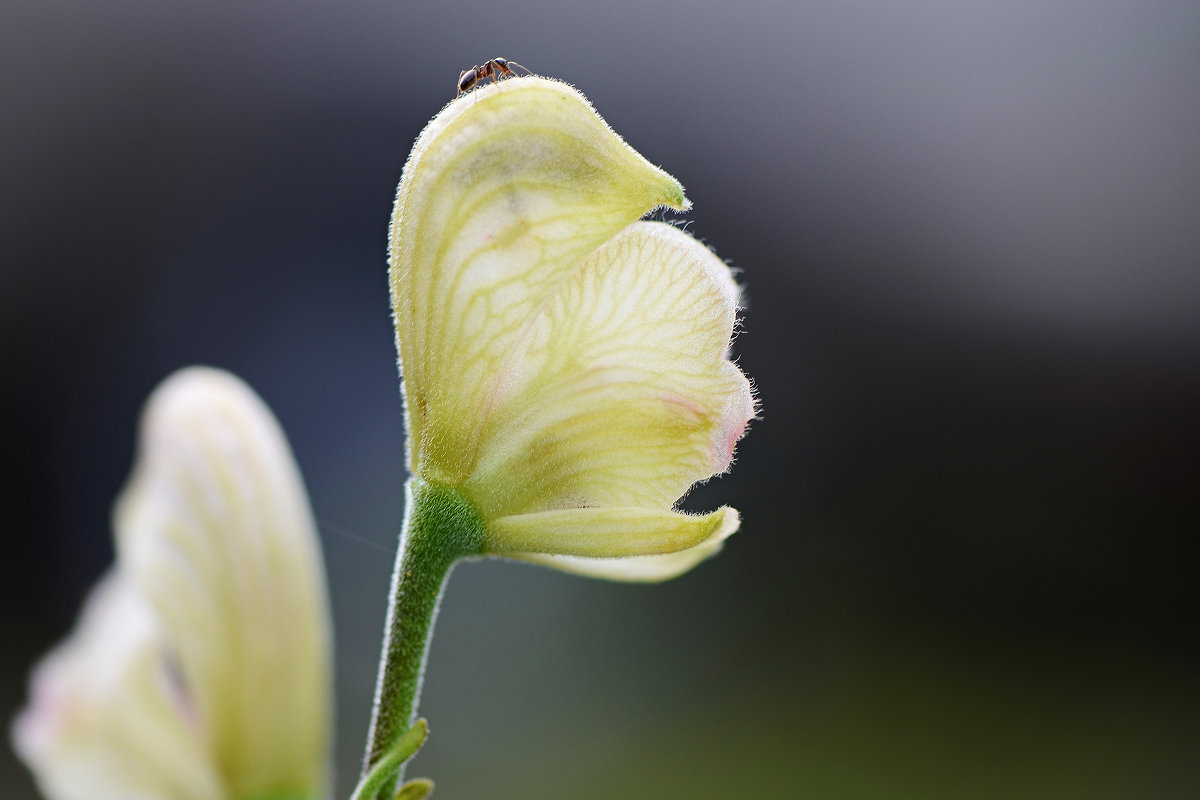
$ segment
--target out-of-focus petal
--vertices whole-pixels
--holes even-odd
[[[736,318],[738,293],[728,267],[699,242],[668,224],[634,223],[600,247],[559,285],[530,326],[504,380],[509,387],[504,399],[497,402],[483,430],[477,466],[463,488],[487,518],[560,508],[607,506],[669,507],[693,484],[729,467],[733,446],[756,411],[749,382],[726,357]]]
[[[52,800],[226,800],[228,794],[205,745],[206,733],[184,693],[178,673],[172,668],[172,654],[152,612],[138,592],[121,576],[113,572],[94,589],[72,635],[38,665],[32,678],[30,704],[16,720],[13,731],[15,749],[34,771],[43,794]]]
[[[604,123],[584,97],[567,84],[529,76],[478,89],[446,107],[423,131],[412,151],[399,186],[391,231],[390,273],[397,338],[404,374],[411,471],[454,486],[467,477],[476,457],[481,426],[509,389],[503,378],[532,319],[561,282],[600,244],[656,206],[687,207],[681,185],[630,148]]]
[[[147,598],[177,656],[182,682],[193,702],[211,753],[234,798],[274,796],[317,796],[327,791],[331,660],[329,615],[321,554],[307,497],[289,448],[273,416],[258,397],[236,377],[217,370],[194,368],[175,374],[154,393],[143,416],[138,463],[114,514],[121,568]]]

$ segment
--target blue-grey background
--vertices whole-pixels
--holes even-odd
[[[731,475],[692,493],[692,507],[738,506],[745,525],[721,557],[677,582],[651,588],[608,585],[499,562],[468,564],[454,573],[440,619],[422,708],[434,733],[413,767],[449,798],[1180,798],[1200,796],[1197,499],[1200,481],[1200,6],[1192,2],[599,2],[587,3],[9,2],[0,11],[0,293],[5,554],[0,560],[0,717],[19,707],[30,662],[68,630],[83,594],[111,560],[109,508],[130,466],[136,417],[146,393],[176,367],[204,362],[237,371],[268,400],[291,438],[321,522],[337,624],[340,797],[349,793],[363,742],[396,532],[402,515],[403,433],[385,278],[385,235],[394,186],[414,136],[450,97],[460,70],[497,54],[578,85],[626,141],[683,181],[695,205],[689,229],[742,271],[750,307],[736,350],[765,407]],[[0,753],[0,794],[33,798],[30,777],[5,748]]]

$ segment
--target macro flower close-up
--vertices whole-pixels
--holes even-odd
[[[1181,800],[1200,797],[1200,621],[1196,487],[1200,485],[1200,91],[1200,3],[601,2],[109,3],[9,3],[1,9],[0,332],[7,543],[0,565],[0,717],[11,733],[0,753],[0,800],[756,800],[916,798],[923,800]]]
[[[681,211],[690,206],[678,181],[653,166],[615,135],[579,93],[562,82],[530,77],[483,88],[447,107],[429,124],[414,147],[400,185],[391,229],[391,287],[407,412],[410,472],[423,480],[457,489],[487,523],[482,550],[609,578],[643,580],[670,578],[712,553],[739,523],[732,508],[694,517],[671,509],[692,484],[725,471],[756,407],[748,380],[728,357],[740,297],[729,268],[701,243],[670,224],[636,221],[659,206]]]
[[[118,561],[93,591],[74,632],[37,667],[32,679],[30,703],[13,726],[14,744],[50,800],[313,800],[329,795],[332,697],[331,634],[323,564],[307,495],[281,429],[262,401],[235,376],[210,368],[189,368],[170,377],[152,395],[143,414],[138,461],[113,514]]]
[[[438,601],[452,566],[466,557],[507,556],[593,577],[635,582],[657,582],[680,575],[715,553],[740,524],[737,512],[727,507],[697,516],[674,507],[693,484],[724,472],[757,407],[749,381],[729,358],[740,296],[730,269],[700,242],[666,223],[638,221],[660,207],[682,211],[690,206],[679,183],[624,143],[574,87],[540,77],[519,77],[481,88],[452,102],[430,121],[412,149],[398,188],[390,230],[389,276],[407,422],[410,481],[364,772],[355,800],[387,797],[404,768],[406,735],[412,730]]]

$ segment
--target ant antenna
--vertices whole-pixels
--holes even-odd
[[[530,70],[517,62],[510,60],[506,60],[506,65],[512,67],[514,66],[519,68],[524,71],[528,75],[534,75],[534,73]]]

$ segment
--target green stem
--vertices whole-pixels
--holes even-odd
[[[413,726],[430,639],[442,591],[451,568],[461,557],[480,554],[485,523],[472,504],[455,489],[413,477],[407,485],[407,506],[396,565],[391,584],[389,608],[367,752],[363,770],[364,776],[393,749],[401,737]],[[393,778],[382,787],[378,797],[391,800],[404,769],[402,764]]]

